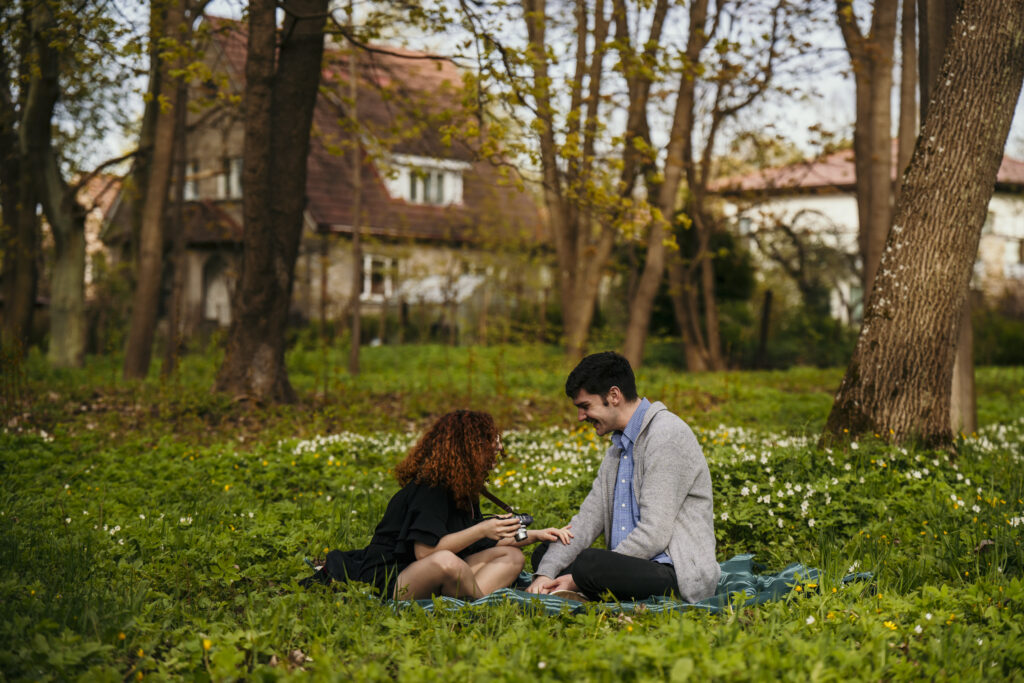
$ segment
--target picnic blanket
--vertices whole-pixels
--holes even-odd
[[[801,592],[817,590],[821,574],[820,570],[795,562],[774,574],[755,574],[754,554],[739,554],[720,564],[722,573],[715,595],[694,604],[666,597],[655,597],[635,602],[585,603],[554,596],[530,594],[521,589],[529,585],[533,575],[526,573],[521,574],[515,588],[501,589],[474,601],[466,601],[449,597],[393,602],[398,608],[418,605],[427,612],[452,611],[464,608],[509,603],[521,605],[525,610],[542,609],[548,614],[577,613],[593,608],[628,614],[640,611],[653,612],[700,610],[710,613],[718,613],[728,608],[731,600],[733,606],[739,606],[737,593],[745,596],[742,605],[758,604],[780,599],[794,591]],[[845,576],[842,583],[873,578],[869,571]]]

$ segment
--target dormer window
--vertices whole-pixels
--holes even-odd
[[[390,196],[415,204],[444,206],[461,204],[463,200],[463,171],[470,169],[470,164],[461,161],[408,155],[393,155],[388,165],[390,171],[385,179]]]

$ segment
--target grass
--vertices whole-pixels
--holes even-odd
[[[506,607],[432,615],[413,609],[395,612],[350,585],[337,592],[298,590],[294,582],[307,573],[301,557],[365,544],[395,485],[388,472],[430,417],[457,406],[491,410],[506,429],[509,456],[492,479],[498,493],[546,525],[564,523],[587,491],[605,442],[573,424],[571,407],[560,391],[566,369],[557,348],[366,348],[361,376],[346,376],[342,351],[294,350],[288,360],[301,400],[297,405],[254,408],[208,392],[219,360],[215,353],[187,357],[174,380],[122,383],[116,358],[95,358],[81,371],[55,372],[33,355],[19,372],[5,372],[5,430],[0,435],[0,678],[13,680],[242,679],[610,679],[687,678],[795,679],[1020,678],[1024,663],[1020,526],[1024,520],[1022,459],[1024,369],[983,367],[978,373],[980,432],[963,440],[955,454],[889,446],[872,438],[829,452],[814,445],[842,372],[836,369],[687,375],[666,367],[643,368],[638,377],[642,393],[664,401],[695,427],[714,476],[719,560],[748,551],[773,570],[796,560],[825,570],[818,592],[794,593],[788,600],[711,616],[694,613],[621,617],[602,611],[554,618]],[[839,580],[849,572],[871,571],[875,579],[843,586]]]

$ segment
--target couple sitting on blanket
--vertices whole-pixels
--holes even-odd
[[[323,567],[303,584],[351,579],[372,583],[383,596],[398,599],[417,599],[438,595],[475,599],[513,584],[524,566],[523,546],[543,542],[533,553],[534,578],[528,592],[594,600],[610,594],[616,600],[629,601],[670,594],[693,603],[714,595],[721,570],[715,558],[711,478],[706,461],[691,428],[663,405],[638,398],[633,371],[625,358],[611,351],[585,357],[566,379],[566,392],[578,410],[578,420],[592,423],[598,435],[611,434],[611,442],[588,495],[566,527],[522,530],[520,520],[511,515],[482,518],[478,499],[503,447],[493,419],[486,412],[457,411],[441,417],[422,437],[395,470],[402,489],[392,497],[368,547],[355,551],[330,551]],[[602,533],[610,550],[589,547]]]

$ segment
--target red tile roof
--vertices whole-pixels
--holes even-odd
[[[446,130],[465,130],[465,116],[460,106],[462,75],[451,61],[400,48],[374,46],[373,50],[359,53],[356,109],[363,140],[360,151],[363,168],[361,226],[364,233],[385,237],[459,241],[497,240],[535,243],[543,238],[542,222],[534,200],[507,183],[491,163],[477,160],[469,139],[446,138]],[[307,173],[308,211],[320,230],[349,233],[353,222],[352,133],[348,54],[328,47],[325,51],[321,93],[316,104]],[[389,195],[372,155],[389,153],[462,161],[472,166],[463,173],[463,204],[456,206],[438,206],[409,203]],[[209,28],[217,40],[232,82],[242,89],[247,35],[243,23],[212,17]]]
[[[793,192],[801,190],[816,191],[831,190],[850,191],[854,189],[856,179],[853,150],[846,149],[816,159],[785,166],[760,170],[752,173],[720,179],[713,182],[710,189],[714,192],[726,195],[753,193]],[[1024,161],[1004,157],[997,175],[997,186],[1024,188]],[[896,174],[894,160],[893,179]]]

